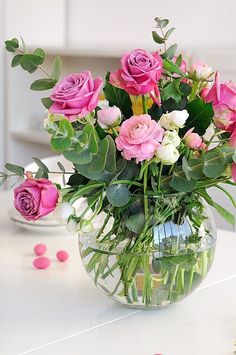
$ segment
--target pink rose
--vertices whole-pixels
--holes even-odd
[[[215,82],[209,92],[204,93],[204,100],[207,102],[212,102],[215,115],[215,123],[218,128],[223,129],[227,131],[232,132],[233,128],[236,123],[236,85],[232,82],[220,83],[219,79],[219,75],[217,71],[215,78]]]
[[[163,63],[162,59],[157,52],[153,53],[150,53],[142,49],[137,49],[129,53],[124,54],[121,59],[121,69],[119,69],[115,72],[111,73],[110,78],[111,84],[125,90],[132,95],[141,95],[150,94],[154,101],[158,103],[159,101],[159,91],[157,83],[161,76]]]
[[[118,126],[121,120],[121,112],[119,108],[115,106],[111,107],[105,107],[98,111],[97,114],[97,121],[101,128],[106,129],[110,127],[113,127]]]
[[[53,102],[54,102],[50,108],[49,111],[54,114],[62,114],[66,116],[70,121],[86,116],[90,112],[95,109],[98,103],[99,93],[102,87],[103,83],[102,79],[99,77],[93,80],[90,72],[86,70],[79,73],[72,74],[65,77],[62,82],[61,82],[54,87],[52,94],[50,97]]]
[[[30,221],[32,220],[34,221],[42,217],[47,215],[55,209],[58,199],[58,193],[57,188],[53,185],[51,181],[42,178],[40,179],[29,178],[14,190],[14,203],[15,207],[18,211],[25,219]]]
[[[160,142],[162,141],[164,131],[156,121],[152,120],[148,114],[137,116],[133,116],[122,123],[119,135],[116,139],[116,145],[118,150],[123,151],[123,155],[125,159],[129,160],[132,158],[136,158],[137,163],[144,160],[150,160],[154,156],[156,149],[160,146]]]
[[[189,147],[193,149],[197,149],[201,147],[202,143],[202,139],[197,133],[193,133],[194,128],[192,128],[188,130],[184,136],[184,140]]]

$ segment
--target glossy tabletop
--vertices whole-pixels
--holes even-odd
[[[236,338],[236,236],[235,232],[218,231],[218,239],[214,264],[207,277],[198,290],[181,302],[163,309],[145,311],[130,309],[116,304],[95,287],[83,269],[78,250],[77,237],[60,230],[49,234],[44,232],[25,230],[11,222],[8,216],[8,210],[13,203],[8,192],[0,192],[0,258],[1,262],[0,277],[0,355],[21,355],[25,354],[40,355],[153,355],[157,354],[168,355],[232,355],[236,349],[234,345]],[[45,243],[48,248],[47,254],[52,260],[51,268],[45,270],[36,270],[31,266],[34,256],[32,250],[36,243]],[[54,255],[60,249],[69,250],[70,258],[67,263],[59,263]]]

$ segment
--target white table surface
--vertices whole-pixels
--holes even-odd
[[[116,304],[95,287],[83,269],[78,251],[77,237],[66,233],[57,234],[33,233],[20,228],[8,219],[8,210],[13,202],[7,192],[0,192],[0,258],[1,262],[0,277],[0,355],[21,355],[25,354],[42,355],[152,355],[156,354],[169,355],[232,355],[235,349],[234,344],[236,337],[236,233],[219,230],[215,261],[209,274],[198,290],[181,302],[163,309],[147,311],[132,310]],[[48,245],[48,255],[52,260],[52,266],[46,270],[35,270],[32,266],[34,245],[41,242]],[[68,263],[60,263],[56,261],[55,254],[58,249],[67,249],[71,255]]]

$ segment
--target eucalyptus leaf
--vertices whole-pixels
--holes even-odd
[[[174,44],[168,48],[168,49],[160,56],[164,59],[168,58],[171,59],[175,56],[177,49],[178,45],[176,44]]]
[[[185,174],[181,167],[177,167],[174,171],[170,184],[170,185],[174,190],[182,192],[190,192],[195,188],[197,184],[197,180],[193,179],[189,181],[185,178]]]
[[[52,66],[52,72],[51,77],[56,81],[58,81],[60,77],[62,68],[62,62],[60,56],[57,56],[54,60]]]
[[[6,169],[10,171],[19,176],[24,176],[25,170],[23,167],[13,164],[9,163],[6,163],[5,166]]]
[[[155,42],[159,44],[163,44],[165,43],[165,39],[160,36],[155,32],[157,31],[152,31],[152,37]]]
[[[106,188],[107,198],[108,200],[111,204],[112,205],[116,207],[120,207],[124,206],[129,202],[130,198],[130,192],[128,188],[123,184],[115,184],[110,186]]]
[[[157,24],[156,26],[159,28],[164,28],[169,24],[169,20],[167,19],[162,19],[157,17],[156,16],[155,21]]]
[[[48,168],[40,159],[36,157],[32,157],[33,161],[37,164],[37,166],[43,170],[43,172],[48,173],[49,173],[49,169]]]
[[[203,172],[207,177],[212,178],[216,178],[218,177],[224,172],[225,168],[224,160],[223,159],[220,150],[219,151],[218,147],[207,152],[204,157],[203,168]]]
[[[45,78],[43,79],[39,79],[33,82],[30,87],[31,89],[32,90],[37,91],[41,91],[48,90],[54,87],[56,83],[57,82],[53,79],[49,78]]]
[[[30,54],[26,53],[28,54],[23,54],[20,61],[20,65],[22,68],[30,73],[32,73],[37,70],[38,66],[42,64],[44,60],[44,58],[38,55],[32,54]]]
[[[45,108],[48,109],[52,106],[53,102],[49,97],[44,97],[46,98],[42,98],[41,101]]]
[[[165,36],[165,40],[167,40],[173,32],[175,29],[176,28],[171,27],[173,28],[171,28],[166,32]]]
[[[64,119],[63,119],[59,121],[59,125],[57,130],[53,135],[51,139],[51,146],[54,151],[62,151],[66,150],[70,148],[72,144],[72,137],[74,137],[74,132],[73,128],[71,124],[68,120]]]
[[[45,55],[46,57],[44,50],[40,48],[38,48],[32,53],[35,55],[42,57],[44,59],[45,59]]]
[[[19,65],[20,63],[21,57],[22,59],[22,54],[17,54],[17,55],[13,57],[11,64],[12,69],[13,68]]]
[[[19,42],[17,38],[14,38],[10,40],[6,40],[5,43],[5,47],[7,51],[11,52],[15,52],[16,50],[19,46]]]

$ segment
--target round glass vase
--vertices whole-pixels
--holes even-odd
[[[210,209],[197,194],[187,194],[180,193],[171,195],[153,196],[133,196],[127,205],[119,208],[113,207],[108,209],[99,229],[91,234],[80,234],[79,239],[79,248],[83,263],[87,272],[94,281],[95,285],[105,292],[109,297],[126,306],[145,309],[162,307],[178,301],[190,294],[200,284],[207,274],[213,262],[216,240],[216,230],[214,220]]]

